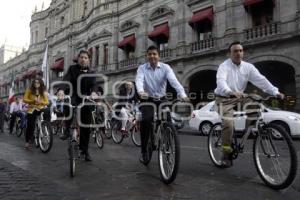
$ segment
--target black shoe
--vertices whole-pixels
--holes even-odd
[[[232,159],[230,153],[223,153],[223,155],[221,163],[221,167],[223,168],[227,168],[232,167],[233,164]]]
[[[147,165],[149,162],[148,157],[146,153],[141,153],[139,160],[142,164]]]
[[[86,152],[85,155],[85,161],[92,161],[92,160],[88,152]]]
[[[64,134],[60,136],[60,139],[65,140],[70,136],[66,134]]]

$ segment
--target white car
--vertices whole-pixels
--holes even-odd
[[[285,111],[279,110],[275,110],[265,107],[264,106],[263,113],[263,118],[266,123],[275,123],[280,125],[286,129],[289,134],[293,137],[300,137],[300,114],[292,112]],[[215,101],[212,101],[198,110],[193,110],[189,124],[190,128],[198,131],[204,135],[208,135],[209,132],[212,125],[218,122],[221,122],[221,118],[217,112],[215,105]],[[234,120],[235,129],[240,131],[244,130],[245,126],[245,117],[239,117]],[[280,137],[280,133],[276,136]]]

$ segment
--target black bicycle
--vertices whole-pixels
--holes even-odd
[[[147,148],[147,154],[148,160],[143,164],[148,165],[150,162],[152,157],[153,151],[158,151],[158,160],[161,180],[166,184],[171,184],[176,178],[178,171],[180,159],[180,145],[178,136],[177,131],[172,122],[171,116],[171,112],[168,106],[164,106],[162,110],[162,114],[161,119],[158,118],[156,112],[154,120],[151,127],[150,135],[148,139]],[[177,99],[172,102],[168,105],[173,105],[179,101]],[[150,99],[155,99],[153,98],[147,98]]]
[[[245,143],[251,134],[254,135],[253,144],[253,157],[256,169],[259,175],[266,185],[274,189],[278,190],[286,188],[291,185],[295,178],[297,170],[297,155],[291,138],[284,128],[273,123],[266,124],[263,120],[263,116],[262,107],[260,107],[256,113],[257,117],[253,124],[248,127],[240,142],[238,139],[237,134],[234,130],[233,134],[231,159],[237,159],[239,154],[244,152]],[[222,139],[223,123],[217,123],[211,128],[208,139],[208,149],[209,155],[213,163],[218,167],[222,167]],[[267,101],[272,97],[263,98],[257,95],[248,95],[245,97],[250,99],[258,105],[261,105],[262,102]],[[247,112],[239,112],[234,115],[234,117],[242,117],[247,116]],[[274,132],[275,132],[281,135],[280,139],[274,137]]]
[[[21,117],[17,115],[16,118],[16,125],[15,126],[16,134],[19,138],[24,132],[25,134],[26,127],[22,127],[21,121]]]

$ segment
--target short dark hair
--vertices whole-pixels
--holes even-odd
[[[229,53],[231,51],[231,47],[235,45],[241,45],[241,42],[239,41],[235,41],[233,42],[229,45],[228,49]]]
[[[153,45],[151,47],[150,45],[147,49],[147,54],[149,51],[156,50],[159,54],[159,50],[158,47],[157,47]]]
[[[89,59],[90,59],[90,53],[86,50],[80,50],[80,51],[78,55],[79,58],[81,54],[87,54]]]

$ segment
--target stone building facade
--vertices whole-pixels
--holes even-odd
[[[30,77],[38,74],[41,65],[47,37],[49,45],[49,53],[50,77],[52,81],[60,80],[64,73],[73,62],[73,59],[81,49],[89,50],[92,56],[92,65],[96,71],[107,76],[107,93],[112,94],[114,82],[126,80],[134,80],[137,66],[145,61],[145,52],[148,46],[153,45],[159,46],[161,59],[171,65],[179,80],[190,94],[194,103],[202,101],[208,101],[210,94],[216,86],[215,77],[217,68],[227,57],[227,47],[233,41],[238,40],[242,42],[245,50],[245,60],[252,63],[275,85],[288,96],[287,107],[291,109],[300,109],[300,1],[296,0],[156,0],[52,0],[49,9],[33,14],[30,25],[31,33],[30,49],[1,66],[1,96],[6,99],[8,94],[9,77],[15,75],[19,93],[24,92],[24,88],[30,83]]]

